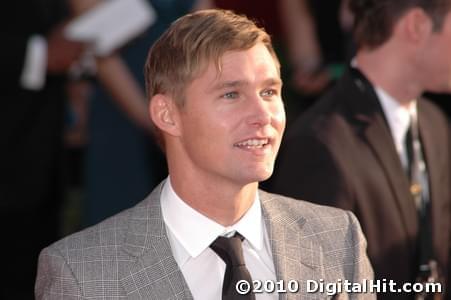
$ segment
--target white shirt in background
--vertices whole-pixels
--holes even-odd
[[[375,87],[375,91],[378,97],[389,126],[390,131],[397,151],[404,169],[407,170],[408,164],[408,160],[407,151],[405,145],[405,137],[410,125],[411,113],[417,115],[417,106],[416,101],[410,102],[407,106],[403,106],[385,91],[379,87]]]

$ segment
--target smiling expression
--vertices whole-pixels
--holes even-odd
[[[265,180],[272,174],[275,158],[278,151],[285,126],[285,115],[283,103],[281,97],[281,82],[279,68],[264,44],[260,43],[247,50],[229,51],[221,57],[221,71],[211,61],[203,73],[189,84],[185,91],[184,104],[177,109],[177,118],[180,124],[178,162],[183,164],[185,168],[190,168],[190,173],[197,178],[226,180],[231,183],[242,185]]]

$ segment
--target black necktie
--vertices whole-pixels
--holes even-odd
[[[427,265],[433,256],[432,241],[431,207],[428,190],[428,176],[421,143],[417,115],[411,109],[410,114],[410,127],[406,135],[405,143],[408,160],[408,173],[410,181],[410,191],[416,205],[418,213],[419,229],[418,237],[419,257],[419,265],[422,266]]]
[[[247,299],[255,299],[255,295],[252,293],[245,295],[240,295],[236,290],[236,285],[239,280],[247,280],[252,288],[252,280],[249,272],[245,265],[242,248],[242,240],[244,239],[238,232],[232,237],[228,238],[220,236],[209,247],[225,262],[226,266],[222,291],[222,299],[227,300],[238,299],[242,300]]]
[[[419,213],[424,214],[426,205],[428,201],[427,189],[427,174],[425,162],[424,162],[418,126],[417,115],[411,111],[410,116],[410,126],[408,131],[406,134],[405,143],[408,161],[408,176],[410,180],[410,191],[412,195]]]

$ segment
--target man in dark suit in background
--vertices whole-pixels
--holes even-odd
[[[37,264],[37,257],[41,248],[58,238],[58,229],[59,207],[62,200],[60,164],[61,160],[64,95],[64,74],[82,50],[82,45],[65,40],[63,36],[63,26],[59,24],[64,20],[64,1],[8,1],[4,2],[0,13],[2,48],[0,75],[2,90],[0,116],[1,123],[0,192],[0,234],[2,238],[2,270],[0,280],[0,299],[33,299],[33,286]]]
[[[376,278],[392,279],[400,283],[424,279],[434,273],[437,263],[440,279],[449,286],[450,240],[451,231],[450,208],[450,144],[448,124],[444,116],[434,105],[420,98],[424,91],[451,92],[451,0],[351,0],[350,5],[355,17],[354,31],[359,50],[350,69],[332,90],[289,128],[282,147],[277,169],[269,185],[269,191],[351,210],[358,216],[368,241],[369,256],[375,270]],[[379,298],[411,298],[409,294],[379,294]]]

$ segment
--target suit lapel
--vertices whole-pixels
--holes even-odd
[[[174,259],[166,231],[161,211],[160,196],[164,181],[150,194],[146,200],[131,210],[131,219],[126,236],[126,242],[125,251],[136,258],[133,264],[128,264],[123,267],[129,269],[124,273],[129,275],[124,280],[124,287],[128,295],[138,295],[142,298],[163,299],[193,299],[182,273]]]
[[[315,244],[313,240],[308,237],[302,235],[302,230],[303,226],[307,226],[305,219],[300,216],[293,217],[285,208],[279,207],[280,203],[274,200],[273,195],[265,193],[260,191],[260,197],[262,204],[263,215],[270,242],[276,273],[277,280],[283,280],[285,284],[292,280],[296,280],[300,283],[299,287],[301,291],[297,294],[290,293],[284,294],[280,294],[280,299],[291,299],[291,297],[304,299],[305,298],[311,298],[313,294],[307,294],[305,288],[305,282],[301,282],[301,279],[305,280],[307,279],[318,280],[325,277],[322,270],[322,254],[321,247]]]
[[[413,199],[411,199],[409,183],[405,174],[397,153],[395,149],[387,128],[381,116],[375,116],[375,120],[372,121],[365,132],[365,136],[371,148],[384,170],[393,193],[394,193],[398,209],[409,236],[416,236],[418,228],[417,220],[416,216],[417,214]]]
[[[418,228],[416,208],[410,194],[410,189],[407,177],[404,171],[394,144],[393,139],[386,121],[383,112],[376,94],[372,86],[362,74],[357,70],[353,70],[354,75],[351,79],[352,91],[348,100],[351,104],[348,107],[351,112],[351,118],[358,132],[367,143],[382,167],[387,178],[387,181],[395,197],[396,203],[408,236],[416,236]]]

